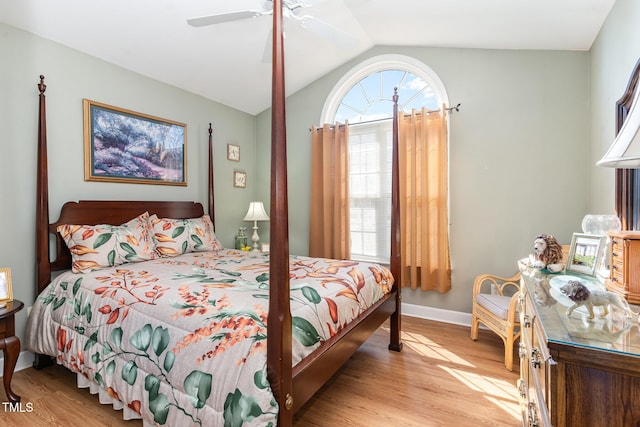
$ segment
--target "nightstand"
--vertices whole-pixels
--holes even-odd
[[[20,402],[21,397],[11,391],[11,382],[16,363],[20,352],[20,341],[15,335],[15,321],[14,317],[16,313],[20,311],[24,306],[23,301],[15,300],[6,302],[6,306],[0,309],[0,349],[4,354],[4,361],[3,382],[6,395],[9,401],[13,403]]]

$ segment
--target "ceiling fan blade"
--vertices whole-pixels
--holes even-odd
[[[309,16],[303,16],[299,18],[300,26],[318,36],[329,40],[340,47],[347,48],[351,48],[355,46],[357,42],[356,38],[332,25],[322,20]]]
[[[245,11],[240,11],[221,14],[207,16],[195,18],[188,19],[187,22],[189,26],[198,27],[223,23],[235,21],[244,19],[253,18],[263,15],[263,11],[251,10],[247,10]]]

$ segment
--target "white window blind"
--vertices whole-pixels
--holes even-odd
[[[390,119],[386,120],[358,124],[350,126],[349,154],[350,158],[350,217],[351,239],[351,254],[353,259],[377,261],[387,263],[390,251],[391,197],[392,123]]]

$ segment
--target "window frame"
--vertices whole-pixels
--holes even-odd
[[[433,91],[434,95],[439,101],[439,105],[449,106],[449,98],[443,83],[435,72],[425,64],[418,60],[408,56],[393,54],[385,54],[372,57],[360,63],[347,72],[336,84],[328,95],[321,114],[320,123],[334,123],[336,114],[342,101],[355,85],[368,76],[382,71],[393,70],[399,70],[408,72],[422,79]],[[384,263],[389,263],[388,255],[382,258],[363,255],[357,255],[351,259]],[[450,191],[447,195],[447,204],[450,210]],[[402,115],[402,104],[400,100],[399,111]],[[353,126],[361,126],[358,122]]]
[[[441,104],[449,105],[449,99],[444,85],[438,76],[430,67],[414,58],[408,56],[392,54],[374,56],[366,60],[357,65],[350,70],[338,81],[329,94],[324,104],[319,123],[334,123],[335,119],[335,115],[342,100],[356,83],[371,74],[381,71],[398,69],[407,71],[424,80],[433,89],[435,96],[439,99]]]

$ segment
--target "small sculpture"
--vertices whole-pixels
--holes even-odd
[[[570,280],[560,288],[561,292],[567,296],[574,304],[567,309],[566,315],[570,316],[575,309],[581,306],[586,307],[589,313],[589,319],[594,319],[594,313],[593,306],[602,307],[601,317],[606,317],[609,313],[609,305],[612,305],[622,310],[625,318],[629,319],[638,320],[637,314],[632,311],[627,301],[620,296],[612,292],[601,290],[589,290],[584,284],[577,280]]]
[[[541,234],[535,237],[533,252],[534,252],[530,257],[530,266],[537,268],[546,268],[552,272],[558,272],[564,269],[564,265],[562,262],[562,247],[558,242],[555,237],[545,234]]]

